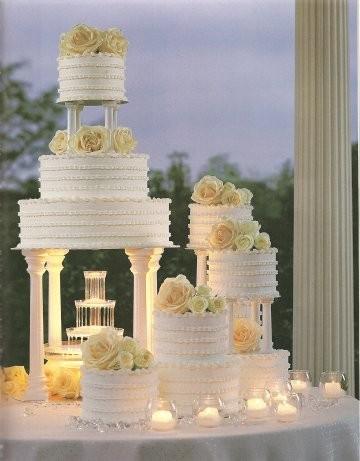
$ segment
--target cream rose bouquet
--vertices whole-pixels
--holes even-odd
[[[103,370],[119,370],[123,369],[132,370],[145,368],[149,368],[153,362],[153,355],[147,350],[141,347],[137,341],[129,337],[121,338],[112,328],[103,328],[99,334],[90,336],[88,340],[81,345],[82,352],[82,356],[85,368],[89,368]]]
[[[234,321],[233,337],[233,341],[234,347],[236,351],[242,353],[251,352],[255,351],[259,349],[260,340],[262,333],[262,329],[260,325],[252,319],[246,318],[239,318]]]
[[[102,153],[106,152],[110,149],[111,139],[110,131],[106,128],[102,126],[87,126],[83,125],[70,139],[70,146],[72,150],[76,153],[82,154],[97,153]]]
[[[214,313],[221,312],[226,308],[226,303],[224,298],[213,295],[209,287],[202,285],[195,288],[184,275],[178,275],[176,278],[166,278],[159,290],[155,304],[156,309],[176,314],[183,314],[187,312],[191,312],[195,314],[201,314],[207,312],[212,312]]]
[[[0,380],[1,378],[1,393],[9,397],[17,398],[21,398],[27,388],[28,384],[28,375],[25,370],[24,366],[13,366],[9,367],[5,367],[1,369]]]
[[[194,202],[205,205],[220,205],[237,206],[250,205],[253,194],[248,189],[244,188],[240,189],[236,188],[234,184],[230,182],[223,183],[222,181],[214,176],[207,175],[202,178],[195,184],[193,193],[191,197]]]
[[[254,248],[258,250],[268,250],[271,246],[271,242],[268,234],[260,231],[261,225],[256,221],[238,221],[228,218],[223,218],[221,221],[213,225],[211,232],[207,239],[208,242],[211,248],[215,250],[223,250],[228,249],[242,251],[248,251]]]

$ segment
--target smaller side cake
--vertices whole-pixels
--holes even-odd
[[[122,338],[111,329],[105,328],[98,334],[92,335],[82,346],[83,363],[81,385],[82,390],[81,417],[86,420],[101,420],[106,423],[135,423],[145,419],[149,402],[157,397],[158,377],[157,369],[153,362],[153,357],[151,353],[142,347],[133,339],[128,337]]]

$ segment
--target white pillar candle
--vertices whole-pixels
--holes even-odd
[[[252,398],[247,401],[247,410],[246,412],[248,417],[252,419],[263,418],[267,416],[268,414],[268,407],[264,400],[261,398]]]
[[[151,428],[155,430],[162,431],[167,431],[173,429],[176,425],[176,421],[172,414],[169,410],[157,410],[159,411],[155,411],[152,415],[151,422]]]
[[[308,387],[308,383],[305,381],[297,379],[293,379],[295,380],[291,380],[291,384],[292,388],[295,393],[305,393]]]
[[[281,422],[292,422],[296,420],[298,416],[298,411],[296,407],[292,405],[287,402],[280,402],[277,408],[277,420]]]
[[[198,425],[205,427],[215,427],[220,425],[222,419],[217,408],[213,407],[206,407],[206,408],[198,413],[197,417],[197,421]]]
[[[341,383],[335,382],[324,383],[324,393],[325,397],[331,399],[335,399],[339,398],[343,395],[343,391],[340,384]]]

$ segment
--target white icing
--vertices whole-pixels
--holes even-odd
[[[126,101],[124,83],[125,76],[124,75],[125,70],[124,59],[119,56],[114,56],[106,54],[94,54],[85,56],[58,58],[59,82],[59,95],[58,102],[77,101],[101,101],[108,100],[121,102]]]
[[[221,313],[214,314],[209,312],[201,314],[185,313],[187,314],[174,314],[162,311],[154,311],[154,348],[156,357],[159,361],[175,358],[186,360],[200,359],[204,358],[208,359],[214,357],[227,353],[229,348],[229,315],[227,309]]]
[[[276,257],[277,249],[272,249],[260,251],[256,250],[246,251],[247,252],[229,250],[225,251],[209,251],[208,264],[208,284],[216,294],[230,298],[246,298],[246,299],[266,297],[271,298],[278,297],[277,284],[276,278],[277,272],[276,268],[277,264]]]
[[[156,398],[157,394],[158,378],[156,368],[143,369],[134,371],[122,370],[115,371],[111,370],[103,370],[87,369],[83,366],[81,383],[82,391],[82,402],[81,409],[83,419],[101,419],[106,423],[117,422],[133,423],[141,419],[145,419],[149,400]]]
[[[20,243],[17,248],[56,248],[79,249],[97,249],[163,247],[171,246],[169,231],[169,199],[154,199],[146,198],[142,200],[88,199],[74,198],[73,200],[59,199],[36,199],[19,201],[20,209]]]
[[[189,204],[190,211],[189,238],[189,243],[187,247],[197,249],[205,249],[209,247],[206,239],[207,239],[211,232],[213,225],[221,220],[221,218],[226,217],[241,221],[245,221],[252,220],[252,211],[253,207],[249,205],[243,206],[238,206],[220,205],[212,206],[197,204]]]
[[[46,199],[57,198],[70,199],[74,197],[86,198],[141,199],[146,198],[148,193],[147,181],[148,165],[148,156],[134,154],[127,156],[116,154],[91,154],[85,155],[64,154],[60,155],[43,155],[39,157],[40,163],[40,189],[41,197]]]

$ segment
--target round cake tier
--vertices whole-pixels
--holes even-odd
[[[109,198],[122,200],[145,199],[148,194],[147,180],[148,164],[148,155],[131,154],[127,156],[114,153],[108,154],[77,154],[43,155],[39,157],[40,163],[40,189],[41,197],[45,199],[104,198]]]
[[[81,382],[82,394],[81,415],[85,420],[99,419],[106,423],[114,423],[118,422],[131,423],[137,422],[140,420],[145,420],[149,401],[157,397],[158,378],[156,368],[142,369],[133,371],[125,370],[104,370],[88,369],[82,366],[82,378]]]
[[[245,392],[247,389],[252,388],[266,387],[266,384],[279,380],[288,380],[289,361],[288,361],[290,354],[287,350],[275,350],[271,353],[259,353],[237,354],[239,366],[238,370],[240,393]]]
[[[175,314],[162,311],[154,311],[154,347],[156,358],[161,361],[164,360],[191,360],[218,357],[229,352],[229,312],[226,310],[220,313],[214,313],[208,312],[201,314],[194,314],[190,312],[183,314]]]
[[[104,54],[100,53],[83,56],[58,58],[59,84],[59,97],[56,102],[64,102],[81,101],[88,105],[93,104],[97,104],[103,101],[107,101],[126,102],[124,83],[125,66],[123,57]]]
[[[40,199],[20,200],[20,243],[17,248],[22,249],[37,249],[55,248],[78,249],[107,249],[167,247],[171,246],[169,230],[169,199],[152,199],[148,198],[140,201],[124,201],[113,199],[76,199],[72,200]]]
[[[233,250],[216,251],[210,251],[208,262],[208,284],[215,294],[231,298],[247,298],[251,299],[266,298],[274,298],[279,296],[276,279],[277,271],[276,269],[277,263],[276,257],[277,249],[273,248],[267,250],[231,251]]]
[[[183,363],[180,361],[159,362],[159,377],[160,383],[159,392],[161,397],[175,401],[180,416],[188,416],[192,415],[194,400],[198,399],[202,396],[209,395],[216,397],[220,397],[224,403],[225,409],[228,413],[238,413],[239,390],[238,361],[236,356],[224,356],[223,359],[212,361],[199,361]]]
[[[252,220],[252,211],[253,207],[249,205],[238,206],[222,205],[213,206],[197,204],[189,204],[190,211],[189,238],[189,242],[188,247],[195,249],[205,249],[209,248],[209,245],[206,239],[207,239],[211,232],[213,225],[221,220],[221,218],[226,217],[241,221],[247,221]]]

